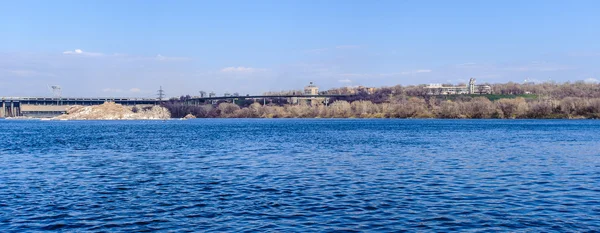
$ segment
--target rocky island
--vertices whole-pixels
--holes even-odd
[[[159,106],[146,107],[146,108],[129,107],[111,102],[105,102],[103,105],[85,106],[77,105],[68,107],[65,114],[52,118],[56,120],[158,120],[169,119],[171,116],[170,112],[166,108]]]

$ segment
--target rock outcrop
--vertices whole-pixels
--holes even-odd
[[[185,119],[195,119],[196,117],[195,116],[191,114],[187,114],[184,118]]]
[[[104,104],[92,106],[71,106],[66,109],[66,114],[54,118],[52,119],[65,120],[146,120],[144,119],[151,120],[170,119],[170,113],[166,108],[158,106],[154,106],[148,109],[142,109],[134,112],[128,107],[112,102],[105,102]]]

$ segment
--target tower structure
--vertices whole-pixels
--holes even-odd
[[[57,103],[58,105],[60,104],[60,100],[62,95],[62,90],[60,86],[58,85],[53,85],[48,88],[52,91],[53,97],[57,99]]]
[[[304,88],[304,94],[307,95],[318,95],[318,92],[319,88],[311,82],[310,81],[309,85]]]
[[[475,94],[475,85],[476,79],[472,78],[470,78],[468,86],[468,94]]]
[[[162,86],[160,86],[160,88],[157,92],[158,100],[161,101],[163,100],[164,96],[165,96],[164,91],[162,88]]]

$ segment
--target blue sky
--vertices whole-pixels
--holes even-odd
[[[323,88],[363,85],[367,86],[402,85],[425,83],[459,83],[474,77],[481,83],[521,82],[525,79],[540,81],[552,80],[560,82],[582,80],[593,82],[600,79],[600,1],[290,1],[105,1],[3,1],[0,8],[0,81],[13,85],[0,85],[0,96],[48,96],[47,85],[62,85],[64,96],[129,96],[152,97],[161,84],[169,95],[196,94],[200,91],[231,92],[257,94],[267,91],[299,89],[312,80]]]

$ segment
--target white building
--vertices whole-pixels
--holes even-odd
[[[449,95],[480,94],[491,94],[492,90],[491,86],[487,85],[475,85],[475,79],[470,77],[469,84],[462,86],[444,86],[441,84],[431,84],[425,87],[428,91],[427,94],[432,95]]]

